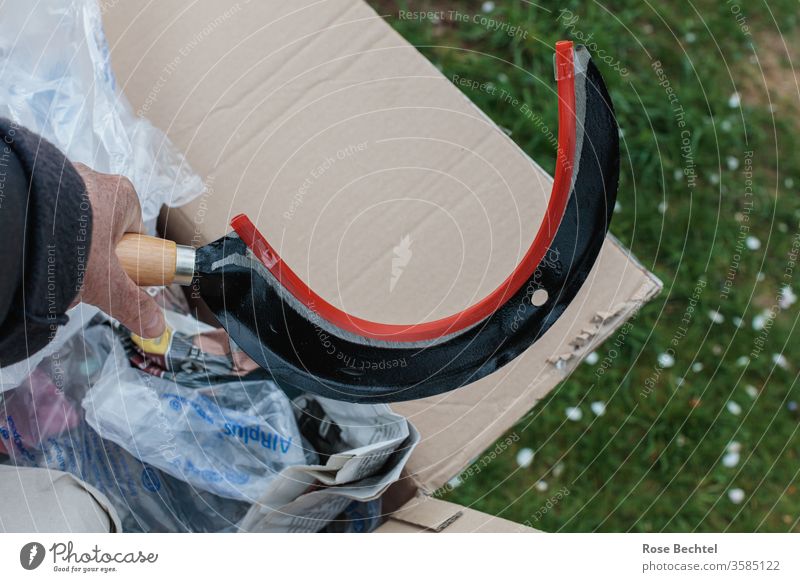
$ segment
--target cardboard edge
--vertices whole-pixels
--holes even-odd
[[[645,301],[645,303],[660,293],[664,286],[663,281],[644,266],[641,262],[633,253],[633,252],[620,242],[618,238],[610,231],[606,234],[606,239],[610,241],[613,245],[617,247],[622,254],[633,263],[634,267],[638,269],[643,275],[651,281],[655,289],[655,293],[649,296]]]
[[[490,515],[450,502],[424,495],[418,495],[393,513],[383,524],[376,529],[374,533],[542,533],[537,530],[508,520]]]

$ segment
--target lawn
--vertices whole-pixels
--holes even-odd
[[[800,156],[796,155],[800,125],[800,93],[791,63],[800,64],[797,0],[664,2],[632,0],[565,2],[512,0],[488,2],[370,0],[377,11],[445,73],[490,82],[520,97],[552,127],[556,127],[556,108],[538,103],[542,79],[553,84],[552,47],[559,38],[581,42],[605,59],[598,64],[608,84],[623,133],[622,177],[612,231],[665,285],[664,292],[641,311],[616,344],[608,342],[510,431],[521,438],[476,476],[450,482],[445,498],[546,531],[800,531],[798,378],[800,349],[797,339],[800,240]],[[552,144],[521,112],[484,91],[466,91],[469,96],[528,153],[551,172],[555,156]],[[402,18],[400,10],[444,10],[439,20]],[[601,375],[598,370],[610,350],[617,350],[612,366]]]

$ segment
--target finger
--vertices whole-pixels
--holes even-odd
[[[110,297],[108,312],[128,329],[146,339],[159,338],[164,332],[166,327],[163,312],[154,299],[147,294],[144,290],[136,286],[134,282],[126,275],[119,263],[115,262],[111,267],[110,275],[111,279],[109,287]]]
[[[132,210],[129,210],[129,225],[125,232],[128,232],[143,234],[147,234],[146,228],[142,216],[140,204],[138,197],[134,190],[131,206]]]
[[[142,217],[140,201],[133,184],[126,176],[118,176],[118,194],[117,199],[123,208],[124,216],[123,218],[124,232],[145,234],[145,226]]]
[[[135,230],[132,232],[135,232],[139,234],[147,234],[145,225],[140,214],[138,221],[135,226]]]

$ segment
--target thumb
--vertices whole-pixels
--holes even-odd
[[[166,326],[163,312],[154,299],[130,279],[119,264],[115,262],[111,267],[110,275],[112,279],[109,313],[123,325],[134,333],[146,339],[158,338],[164,333]]]

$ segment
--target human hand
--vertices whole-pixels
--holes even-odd
[[[126,177],[99,173],[80,163],[74,163],[75,167],[85,184],[92,208],[92,233],[90,249],[83,284],[76,300],[96,306],[113,317],[134,333],[145,338],[158,338],[166,331],[163,312],[152,297],[134,283],[123,270],[115,251],[120,239],[127,233],[144,233],[139,200],[132,184]]]

